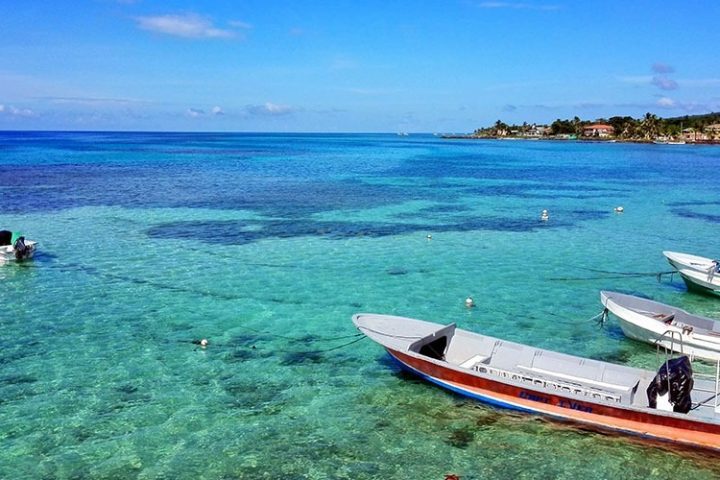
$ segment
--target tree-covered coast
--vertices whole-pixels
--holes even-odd
[[[466,137],[477,138],[532,138],[565,139],[606,140],[665,143],[669,142],[702,143],[720,143],[720,111],[709,114],[664,118],[648,112],[642,118],[634,118],[630,116],[616,116],[591,120],[585,120],[576,116],[571,119],[557,119],[548,125],[530,124],[526,122],[520,124],[509,124],[499,120],[490,126],[477,129]]]

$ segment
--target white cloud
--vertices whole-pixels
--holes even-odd
[[[292,113],[296,110],[292,107],[287,105],[275,104],[267,101],[264,105],[250,105],[245,108],[247,112],[252,115],[278,116],[287,115]]]
[[[660,97],[657,101],[657,106],[664,108],[673,108],[676,106],[676,102],[672,99],[668,97]]]
[[[209,18],[191,13],[186,14],[170,14],[154,16],[142,16],[135,19],[139,27],[145,30],[168,35],[186,38],[230,38],[236,36],[236,32],[232,30],[217,28]]]
[[[19,108],[12,106],[0,104],[0,115],[8,117],[20,117],[27,118],[36,116],[35,112],[30,109],[24,108]]]
[[[714,101],[701,102],[695,101],[678,101],[665,96],[660,96],[655,104],[656,107],[665,109],[682,111],[688,113],[706,113],[719,110],[720,108],[720,101]]]
[[[224,110],[219,106],[214,106],[209,112],[203,109],[199,108],[189,108],[185,111],[185,115],[191,118],[211,117],[216,116],[221,116],[225,115]]]

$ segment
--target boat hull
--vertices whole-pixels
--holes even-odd
[[[702,273],[690,270],[678,270],[688,289],[697,292],[716,296],[720,296],[720,274],[717,274],[710,276],[705,273]]]
[[[716,410],[717,406],[707,394],[717,388],[716,382],[695,377],[681,398],[694,403],[692,409],[683,413],[657,404],[656,372],[541,349],[459,329],[453,323],[444,325],[411,318],[363,313],[354,315],[353,322],[362,333],[383,347],[402,367],[423,379],[447,390],[484,403],[528,413],[537,414],[603,431],[624,433],[662,442],[671,442],[673,447],[681,446],[707,449],[720,452],[720,421]],[[673,373],[675,380],[681,379]]]
[[[720,425],[703,423],[659,412],[650,413],[633,409],[622,408],[551,394],[547,392],[510,384],[443,366],[438,363],[392,349],[386,348],[389,354],[405,369],[425,380],[457,394],[498,407],[541,415],[564,421],[576,423],[599,430],[623,433],[663,442],[671,442],[686,446],[703,448],[720,452]]]
[[[602,304],[616,317],[623,332],[629,338],[654,345],[658,345],[672,352],[688,355],[692,358],[699,358],[715,361],[720,360],[720,336],[686,329],[681,326],[665,323],[646,314],[642,314],[621,304],[624,298],[632,298],[636,301],[647,302],[647,308],[652,308],[655,313],[677,316],[683,315],[690,316],[683,310],[647,300],[639,299],[626,295],[603,291],[600,296]],[[708,321],[712,319],[703,319]]]
[[[28,260],[32,258],[36,252],[37,242],[33,241],[26,241],[25,243],[27,250],[25,256],[21,259],[16,259],[14,248],[10,245],[0,247],[0,264],[23,261]]]
[[[680,274],[689,290],[699,291],[698,292],[720,296],[720,272],[717,271],[715,261],[709,258],[689,254],[666,251],[662,252],[668,261]]]
[[[684,334],[678,334],[674,339],[662,334],[665,332],[656,332],[631,322],[618,317],[618,322],[625,336],[635,340],[654,345],[658,345],[668,350],[676,353],[688,355],[692,358],[699,358],[714,361],[720,360],[720,344],[714,344],[715,349],[702,347],[692,335]],[[713,344],[704,340],[704,344]],[[682,338],[682,342],[678,341]]]

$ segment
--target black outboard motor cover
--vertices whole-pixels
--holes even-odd
[[[658,395],[664,395],[669,391],[669,400],[673,407],[673,412],[686,413],[691,409],[691,391],[693,387],[692,369],[690,361],[687,356],[682,356],[677,358],[671,359],[661,366],[657,374],[647,389],[649,404],[650,408],[657,408],[657,399]]]
[[[12,239],[12,232],[7,230],[0,230],[0,246],[2,246],[11,245]]]
[[[18,237],[14,245],[13,245],[15,257],[18,261],[19,260],[26,258],[29,252],[29,248],[27,246],[24,241],[26,237],[20,236],[22,237]]]

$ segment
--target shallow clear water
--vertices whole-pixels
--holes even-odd
[[[432,136],[95,133],[0,133],[0,228],[19,230],[41,244],[34,262],[1,267],[0,324],[0,478],[348,478],[440,478],[452,472],[464,478],[670,478],[681,474],[700,479],[720,476],[720,468],[703,454],[670,451],[631,438],[602,435],[469,402],[402,374],[375,343],[356,339],[350,316],[359,311],[397,314],[441,322],[457,321],[460,327],[564,352],[655,369],[657,361],[653,348],[624,338],[614,320],[601,330],[590,318],[599,313],[601,288],[640,294],[708,316],[720,317],[720,300],[688,293],[679,278],[655,274],[671,270],[660,252],[667,249],[717,257],[717,228],[720,223],[720,151],[717,147],[442,140]],[[208,337],[210,348],[201,349],[191,341]],[[549,209],[550,221],[539,221],[540,210]],[[468,294],[478,307],[464,308]]]

